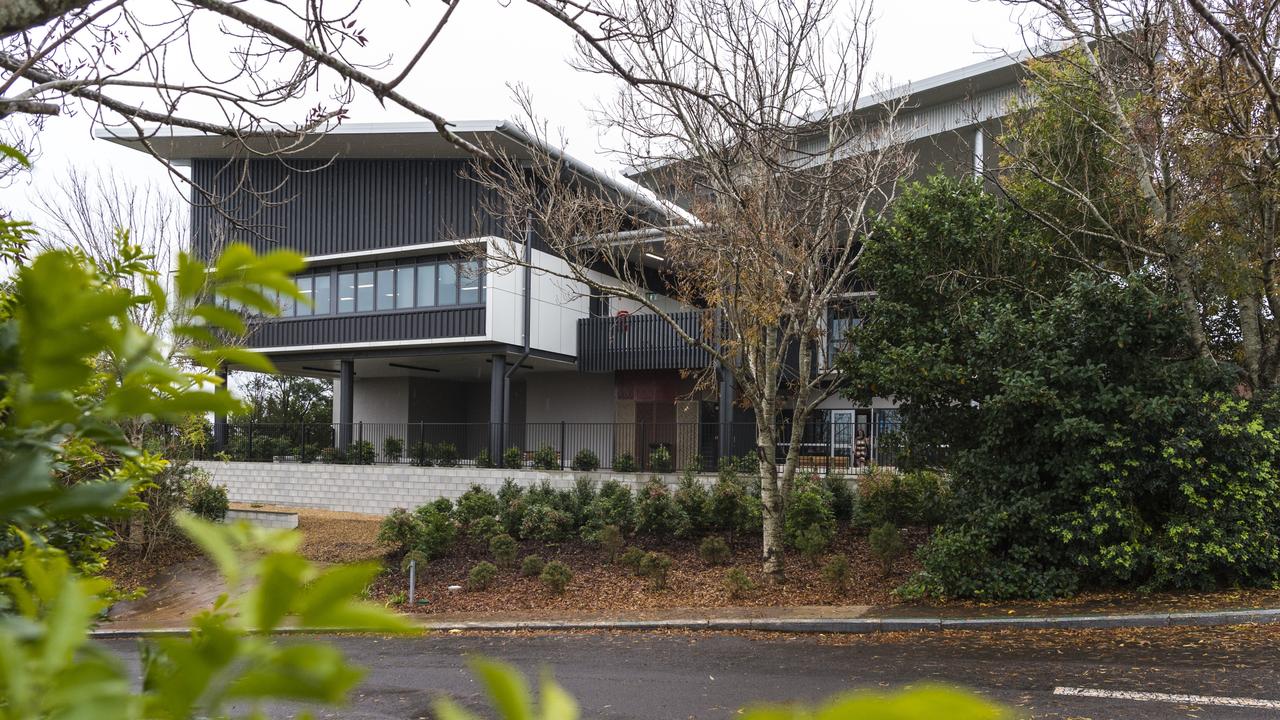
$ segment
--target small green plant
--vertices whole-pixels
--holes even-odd
[[[484,590],[490,587],[498,575],[498,568],[492,563],[485,561],[481,561],[472,567],[468,575],[466,586],[468,590],[475,592]]]
[[[376,452],[372,442],[366,440],[362,440],[351,443],[346,454],[347,462],[351,464],[366,465],[373,465],[376,460]]]
[[[560,469],[560,462],[559,455],[555,448],[549,445],[545,445],[534,452],[533,459],[533,465],[536,469],[545,470],[556,470]]]
[[[458,463],[458,450],[454,443],[446,441],[442,441],[433,446],[432,451],[432,458],[436,465],[443,467],[455,467]]]
[[[599,457],[589,449],[583,448],[576,453],[572,461],[572,469],[576,471],[594,471],[598,469],[600,465]]]
[[[709,536],[700,543],[698,551],[700,558],[709,565],[723,565],[727,563],[731,555],[730,548],[724,539],[719,536]]]
[[[422,534],[422,527],[421,522],[415,514],[409,513],[405,508],[396,508],[382,520],[377,537],[379,543],[393,545],[399,553],[413,548],[417,545]]]
[[[493,468],[493,461],[489,451],[486,449],[481,451],[474,457],[474,463],[477,468]]]
[[[516,541],[509,535],[503,533],[492,536],[489,540],[489,551],[496,564],[505,568],[513,567],[517,556],[518,548]]]
[[[620,557],[619,562],[622,565],[632,570],[637,575],[641,574],[640,566],[645,556],[645,551],[635,546],[631,546],[626,549]]]
[[[658,473],[670,473],[673,468],[673,461],[670,450],[665,446],[660,446],[651,451],[649,458],[649,464],[652,471]]]
[[[407,592],[402,590],[392,594],[388,598],[385,604],[388,607],[403,605],[408,602],[408,597]]]
[[[504,527],[496,517],[482,517],[467,523],[466,528],[466,535],[472,543],[482,546],[487,545],[494,536],[504,533]]]
[[[408,456],[412,464],[417,466],[426,467],[433,466],[432,454],[433,452],[431,443],[424,441],[417,441],[409,449]]]
[[[850,562],[845,554],[837,554],[828,559],[822,568],[821,573],[824,581],[834,589],[841,592],[847,590],[851,574]]]
[[[512,446],[503,452],[503,467],[513,469],[520,469],[524,467],[523,453],[519,447]]]
[[[404,448],[404,443],[400,438],[394,437],[388,437],[383,440],[382,450],[384,459],[389,462],[399,462],[402,456]]]
[[[649,579],[652,589],[661,590],[667,588],[669,573],[673,563],[671,556],[660,552],[652,551],[645,554],[640,563],[640,574]]]
[[[831,537],[828,530],[817,524],[813,524],[795,536],[793,542],[796,548],[806,560],[812,563],[816,563],[830,543]]]
[[[457,525],[450,513],[441,509],[443,504],[438,502],[422,506],[414,512],[414,516],[420,524],[419,534],[412,548],[420,551],[431,559],[437,559],[447,554],[456,539]]]
[[[613,470],[623,473],[629,473],[636,472],[637,466],[635,459],[630,453],[624,452],[616,457],[613,464]]]
[[[651,476],[650,480],[638,491],[635,511],[637,532],[660,538],[667,538],[673,536],[687,524],[687,518],[675,500],[670,490],[664,482],[656,476]]]
[[[622,551],[625,544],[625,540],[621,531],[616,525],[606,525],[596,534],[595,538],[609,562],[616,562]]]
[[[343,464],[346,460],[345,454],[337,448],[333,447],[325,447],[320,450],[319,456],[321,463],[332,464]],[[220,459],[231,460],[230,455]],[[219,453],[225,456],[226,453]]]
[[[224,520],[229,508],[228,493],[226,487],[214,483],[206,475],[194,475],[187,482],[186,492],[187,498],[186,506],[188,510],[197,516],[209,521],[218,522]]]
[[[466,525],[483,518],[495,518],[499,515],[501,508],[498,498],[491,492],[485,488],[478,485],[473,485],[457,500],[457,507],[456,516],[459,522]]]
[[[737,567],[727,569],[724,576],[724,585],[728,595],[732,599],[740,599],[756,588],[755,584],[744,570]]]
[[[907,552],[900,529],[891,523],[886,522],[871,531],[868,538],[871,551],[874,557],[880,562],[884,575],[889,575],[892,571],[893,563]]]
[[[543,558],[537,555],[529,555],[524,558],[521,564],[520,570],[520,574],[525,577],[538,577],[542,572],[545,564]]]
[[[539,576],[544,585],[555,594],[563,594],[566,590],[573,577],[572,571],[564,564],[559,561],[552,561],[543,568]]]
[[[454,507],[453,501],[446,497],[439,497],[430,504],[435,510],[448,516],[453,517]]]
[[[552,542],[563,540],[569,532],[572,522],[570,517],[565,513],[549,505],[543,504],[534,504],[526,508],[520,527],[520,535],[522,539]]]

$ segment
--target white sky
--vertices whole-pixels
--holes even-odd
[[[469,0],[461,3],[449,25],[402,90],[415,100],[452,120],[504,119],[516,113],[507,83],[522,83],[531,89],[537,113],[568,135],[570,152],[607,170],[618,166],[603,150],[601,139],[588,114],[599,98],[613,95],[609,80],[573,71],[566,61],[575,53],[570,32],[550,18],[517,0],[506,5],[498,0]],[[871,71],[885,84],[895,85],[914,81],[1023,48],[1019,27],[1021,11],[989,0],[880,0],[876,8],[875,43]],[[22,217],[34,194],[47,191],[70,164],[108,168],[138,182],[154,181],[169,185],[159,164],[144,155],[92,138],[92,128],[84,116],[52,119],[40,135],[40,150],[32,177],[4,190],[4,205]],[[399,57],[431,27],[431,19],[440,13],[441,3],[422,3],[421,24],[397,33],[376,25],[376,17],[364,22],[375,48]],[[360,98],[353,107],[348,122],[363,123],[412,119],[406,112],[382,108],[369,98]]]

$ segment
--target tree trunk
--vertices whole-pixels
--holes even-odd
[[[762,514],[762,570],[773,583],[785,583],[784,544],[784,498],[780,488],[776,460],[776,438],[770,421],[757,416],[757,429],[758,465],[761,484]],[[761,414],[765,419],[773,416]]]

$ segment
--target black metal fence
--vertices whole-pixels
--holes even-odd
[[[319,462],[361,464],[398,463],[422,465],[568,469],[598,468],[622,471],[681,472],[687,469],[714,470],[722,457],[757,456],[755,423],[590,423],[566,422],[520,423],[355,423],[345,428],[337,423],[228,423],[221,448],[212,442],[191,450],[195,458],[264,462]],[[818,472],[840,472],[872,465],[895,465],[901,429],[896,420],[883,419],[872,422],[812,422],[806,425],[796,448],[800,469]],[[790,427],[778,428],[777,462],[782,465],[790,449]],[[349,430],[349,441],[343,446],[344,430]]]

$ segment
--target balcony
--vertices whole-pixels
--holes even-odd
[[[681,338],[666,320],[650,313],[615,317],[585,318],[577,321],[577,368],[583,372],[611,372],[617,370],[682,369],[706,367],[711,361],[705,351],[691,345]],[[694,337],[703,337],[709,325],[706,313],[699,310],[671,314],[684,331]]]

